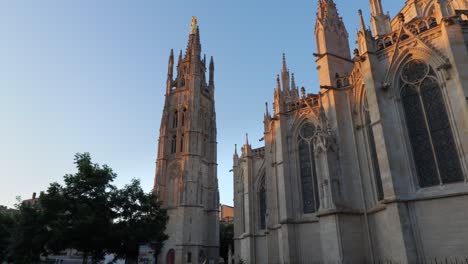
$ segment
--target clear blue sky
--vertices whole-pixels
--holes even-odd
[[[215,74],[218,133],[218,174],[222,204],[232,204],[232,156],[235,143],[241,145],[247,131],[254,147],[262,146],[258,139],[262,137],[264,102],[272,100],[276,77],[281,67],[281,53],[286,52],[289,69],[295,73],[297,84],[315,92],[318,86],[313,55],[315,51],[314,28],[317,0],[274,1],[270,0],[203,0],[197,1],[163,0],[40,0],[0,1],[0,205],[13,206],[17,194],[27,199],[34,192],[45,190],[52,181],[60,181],[65,173],[75,173],[73,159],[75,152],[90,152],[95,162],[110,165],[118,175],[116,184],[121,187],[133,178],[140,178],[145,189],[149,191],[153,185],[158,134],[164,97],[168,55],[171,48],[186,50],[191,15],[198,15],[203,52],[215,58]],[[350,42],[353,49],[358,22],[357,9],[362,8],[369,26],[368,0],[337,0],[337,5],[350,33]],[[404,0],[383,0],[384,8],[394,16],[403,5]]]

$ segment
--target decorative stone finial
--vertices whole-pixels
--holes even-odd
[[[197,32],[197,27],[198,21],[197,23],[197,18],[196,16],[192,16],[191,27],[191,34],[196,34]]]
[[[301,92],[302,98],[305,98],[306,96],[305,92],[305,88],[303,87],[301,87]]]

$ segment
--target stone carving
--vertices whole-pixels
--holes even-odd
[[[196,34],[197,28],[197,18],[196,16],[192,16],[191,27],[191,34]]]

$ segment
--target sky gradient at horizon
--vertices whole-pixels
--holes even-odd
[[[94,162],[109,165],[118,175],[115,184],[120,187],[138,177],[146,191],[153,187],[157,142],[164,97],[168,58],[171,47],[177,53],[186,48],[192,15],[198,16],[203,54],[214,56],[218,139],[218,174],[221,203],[232,205],[232,157],[235,144],[242,145],[248,131],[253,148],[263,144],[257,140],[263,136],[263,117],[266,101],[271,103],[277,75],[281,68],[282,53],[286,53],[288,68],[295,73],[296,83],[311,92],[318,91],[316,67],[312,53],[316,51],[314,33],[317,0],[297,0],[292,4],[281,1],[230,1],[208,0],[199,1],[103,0],[64,1],[60,0],[17,0],[0,2],[0,124],[0,205],[13,206],[18,195],[25,199],[35,192],[45,191],[52,181],[62,182],[63,175],[76,172],[73,161],[76,152],[90,152]],[[356,32],[359,26],[358,9],[362,9],[369,27],[369,0],[335,0],[349,32],[351,49],[354,49]],[[404,4],[404,0],[383,0],[384,7],[393,17]]]

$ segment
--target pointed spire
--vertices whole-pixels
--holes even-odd
[[[189,39],[186,52],[186,58],[200,58],[201,51],[200,36],[197,18],[194,15],[192,18],[191,27],[191,31],[189,37]]]
[[[282,71],[283,73],[288,71],[287,66],[285,53],[283,53],[282,62],[283,63],[282,66]]]
[[[283,53],[282,58],[282,65],[281,78],[283,90],[286,96],[290,94],[290,80],[289,71],[287,68],[286,57],[285,53]]]
[[[292,73],[291,78],[291,89],[295,89],[296,87],[295,79],[294,74],[295,73]]]
[[[366,32],[366,26],[364,21],[363,14],[361,9],[359,9],[358,12],[360,18],[360,22],[361,32],[364,33]]]
[[[318,0],[318,9],[317,18],[323,23],[330,22],[328,21],[336,20],[336,21],[340,20],[336,6],[336,5],[333,0]]]
[[[242,155],[248,156],[250,154],[251,150],[251,145],[249,144],[248,135],[246,132],[246,141],[243,147],[242,148]]]
[[[209,85],[212,86],[214,85],[214,60],[212,55],[210,59],[209,72]]]
[[[265,108],[266,106],[265,112],[265,116],[269,117],[270,115],[269,111],[268,102],[265,102]]]
[[[173,74],[174,58],[174,54],[173,49],[171,49],[169,58],[168,67],[168,76],[172,77],[170,78],[172,79]]]
[[[169,94],[171,91],[173,84],[173,77],[174,61],[174,57],[173,50],[172,48],[169,56],[168,65],[167,86],[166,89],[166,94]]]
[[[205,53],[202,61],[203,65],[207,66],[206,65],[206,55]]]
[[[178,61],[178,66],[182,64],[183,57],[182,53],[183,55],[182,50],[180,50]]]
[[[327,53],[350,59],[349,44],[349,36],[343,21],[338,12],[335,2],[332,0],[319,0],[318,5],[318,9],[315,29],[317,45],[319,48],[318,53],[323,54]]]

